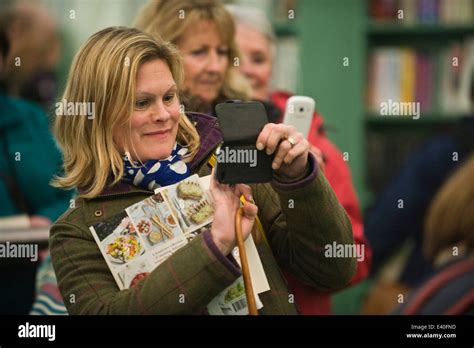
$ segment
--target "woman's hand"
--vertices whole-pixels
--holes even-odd
[[[243,194],[247,201],[253,202],[250,186],[239,184],[232,186],[218,183],[214,178],[214,170],[211,175],[210,192],[214,201],[214,213],[211,234],[214,242],[223,254],[227,255],[232,251],[236,244],[235,227],[235,219],[237,210],[240,206],[240,196]],[[251,203],[246,202],[243,207],[243,215],[241,219],[243,239],[246,240],[251,231],[258,211],[257,206]]]
[[[296,128],[288,125],[268,123],[262,130],[257,140],[257,149],[260,150],[266,149],[267,154],[275,153],[275,155],[272,167],[278,175],[291,179],[298,179],[303,175],[306,169],[308,161],[308,153],[310,149],[310,144],[305,138],[302,133],[297,132]]]

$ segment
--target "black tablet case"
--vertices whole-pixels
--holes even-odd
[[[258,136],[263,128],[268,122],[267,115],[263,104],[259,102],[239,102],[233,101],[216,105],[216,113],[223,136],[224,143],[221,146],[221,151],[230,149],[237,150],[256,151],[256,166],[252,167],[249,163],[238,163],[220,162],[218,157],[216,168],[216,178],[219,182],[228,184],[247,183],[263,183],[271,181],[273,171],[271,167],[274,155],[267,155],[265,151],[260,151],[256,149],[256,143]]]

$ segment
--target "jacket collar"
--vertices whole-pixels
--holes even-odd
[[[209,156],[214,148],[223,141],[222,133],[219,127],[217,119],[214,117],[209,115],[198,113],[187,113],[188,117],[196,128],[200,136],[200,147],[197,153],[193,159],[191,163],[191,172],[195,172],[202,162],[204,160]]]
[[[216,118],[202,113],[187,113],[187,116],[196,128],[200,136],[200,147],[190,164],[191,169],[191,173],[195,173],[198,169],[204,160],[208,158],[216,146],[222,142],[222,135]],[[153,192],[129,184],[121,180],[118,183],[112,186],[106,185],[106,188],[96,197],[101,197],[113,195],[124,194],[133,192],[142,193],[151,193]],[[84,193],[84,190],[78,189],[79,193]]]

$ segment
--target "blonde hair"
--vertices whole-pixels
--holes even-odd
[[[70,71],[64,94],[61,100],[74,103],[95,102],[95,113],[92,120],[84,116],[64,116],[56,115],[54,126],[54,134],[62,150],[64,159],[64,176],[53,179],[53,186],[64,188],[80,188],[86,192],[81,195],[86,198],[92,198],[98,195],[110,181],[113,186],[123,177],[123,157],[113,140],[113,131],[118,127],[122,127],[127,140],[126,151],[134,145],[130,143],[131,125],[130,120],[134,109],[136,76],[141,65],[149,60],[162,59],[167,63],[179,91],[183,77],[181,58],[176,49],[169,44],[160,41],[136,29],[120,27],[111,27],[100,31],[90,37],[75,56]],[[177,141],[182,145],[188,147],[189,154],[185,160],[190,161],[198,151],[200,139],[197,131],[185,115],[181,113],[178,126]]]
[[[240,56],[235,39],[235,25],[232,17],[223,4],[215,0],[175,0],[171,1],[161,0],[151,0],[144,5],[135,19],[134,26],[141,30],[150,34],[155,37],[160,37],[165,40],[170,42],[179,47],[179,42],[183,35],[192,25],[196,25],[199,21],[211,21],[216,24],[219,33],[224,43],[228,46],[229,50],[228,56],[229,62],[229,67],[226,74],[220,95],[217,99],[231,99],[250,100],[251,96],[251,88],[249,83],[233,63],[235,58]]]
[[[471,156],[448,180],[441,188],[435,196],[429,208],[425,222],[423,250],[428,259],[433,260],[439,252],[445,248],[463,244],[467,248],[468,252],[472,252],[474,244],[474,155]]]

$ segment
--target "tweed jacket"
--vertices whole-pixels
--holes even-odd
[[[60,290],[69,314],[203,314],[208,303],[241,275],[240,269],[232,256],[224,256],[212,241],[210,231],[205,231],[176,252],[133,288],[120,291],[88,227],[112,216],[129,206],[150,196],[152,192],[129,185],[122,181],[113,187],[109,187],[93,199],[78,198],[74,207],[65,212],[55,223],[51,229],[50,242],[51,255]],[[327,258],[324,251],[325,246],[333,243],[354,244],[350,221],[316,163],[315,158],[310,155],[308,176],[298,182],[284,183],[275,179],[272,183],[251,185],[253,197],[259,209],[259,214],[267,239],[256,244],[271,290],[259,295],[264,307],[259,310],[259,314],[297,314],[298,312],[281,271],[283,269],[291,273],[304,283],[324,291],[333,291],[344,287],[350,280],[355,270],[355,258]],[[207,160],[222,141],[222,136],[216,118],[201,114],[187,115],[197,128],[201,141],[200,149],[191,163],[191,172],[204,176],[212,172]]]

